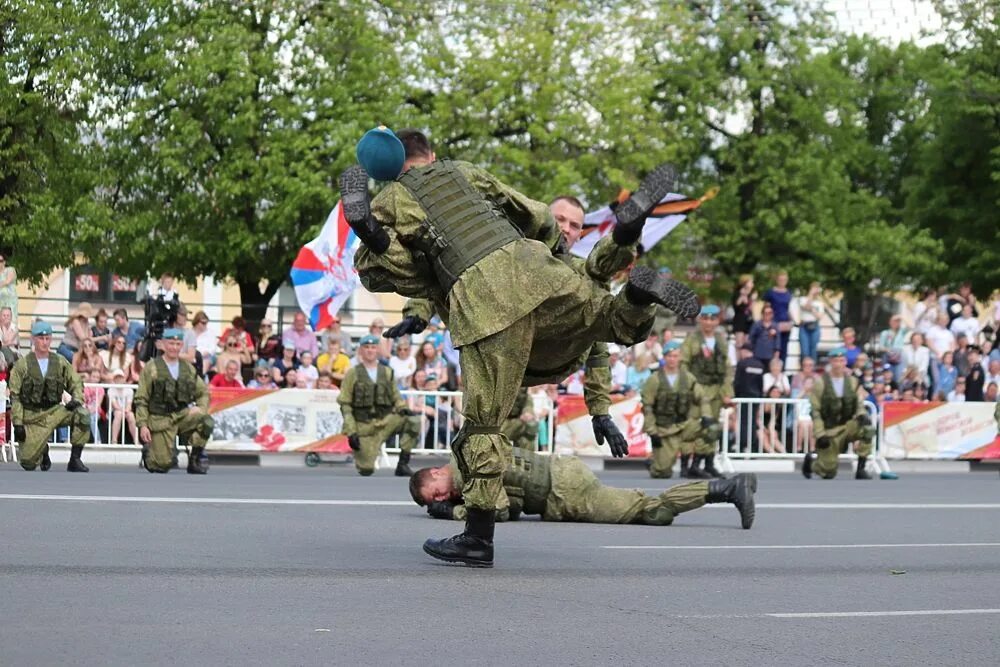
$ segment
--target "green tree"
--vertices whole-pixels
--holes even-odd
[[[169,269],[184,280],[204,275],[232,279],[239,288],[245,317],[255,322],[286,277],[297,251],[317,230],[338,197],[336,176],[354,160],[354,146],[364,131],[393,113],[401,102],[393,40],[375,2],[328,3],[285,0],[175,2],[171,0],[123,0],[104,14],[112,42],[103,58],[101,103],[90,128],[101,145],[99,201],[108,211],[103,228],[88,238],[83,249],[92,262],[132,276]]]
[[[689,180],[695,184],[719,183],[720,196],[680,230],[695,237],[703,253],[703,261],[722,277],[781,268],[789,270],[794,285],[820,280],[829,287],[862,290],[875,280],[884,289],[898,286],[934,267],[937,244],[903,224],[892,214],[892,197],[884,191],[890,175],[881,166],[879,146],[898,131],[892,122],[880,130],[872,123],[886,120],[871,104],[879,99],[877,90],[866,90],[861,80],[871,63],[847,57],[861,48],[837,33],[826,15],[812,3],[762,0],[741,4],[738,12],[725,2],[701,2],[672,6],[644,24],[647,64],[658,73],[650,98],[665,122],[679,129],[690,152],[687,158]],[[663,34],[670,36],[670,44],[662,45]]]
[[[84,117],[89,97],[86,90],[72,84],[86,78],[92,35],[88,30],[96,24],[97,14],[83,2],[52,3],[45,0],[16,0],[0,6],[0,248],[13,255],[19,279],[37,283],[53,268],[71,264],[76,241],[95,208],[90,197],[94,183],[91,171],[80,167],[89,161],[87,145],[81,140],[79,122]]]
[[[941,241],[943,265],[929,276],[932,285],[953,284],[969,279],[981,298],[1000,285],[1000,228],[996,213],[1000,200],[1000,68],[1000,10],[994,2],[938,2],[938,7],[946,21],[948,39],[936,52],[939,63],[933,73],[925,141],[920,146],[919,167],[906,184],[906,214],[912,221]]]

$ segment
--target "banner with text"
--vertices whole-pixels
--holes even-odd
[[[932,402],[928,403],[888,402],[883,405],[884,435],[883,455],[889,459],[977,459],[1000,458],[1000,445],[994,413],[996,404],[983,402],[951,403]]]

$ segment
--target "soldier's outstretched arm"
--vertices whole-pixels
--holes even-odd
[[[78,404],[82,404],[84,400],[84,386],[83,381],[78,373],[71,366],[67,364],[64,371],[67,385],[66,390],[72,397],[72,401]]]
[[[403,316],[402,320],[385,331],[382,335],[387,338],[398,338],[402,336],[422,332],[434,314],[434,305],[429,299],[417,298],[412,298],[407,300],[402,310]]]
[[[608,348],[606,343],[598,342],[591,347],[586,361],[584,375],[584,396],[589,416],[607,415],[611,404],[610,395],[611,381]]]
[[[634,260],[638,243],[623,245],[618,245],[610,234],[599,240],[586,259],[586,273],[594,280],[605,286],[619,272],[629,266]]]

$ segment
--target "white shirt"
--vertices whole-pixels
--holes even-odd
[[[390,357],[389,364],[394,372],[396,382],[398,386],[404,386],[408,384],[409,378],[416,372],[416,359],[412,354],[406,359],[402,359],[394,355]]]
[[[784,373],[779,373],[776,377],[770,373],[765,373],[763,380],[763,392],[766,395],[771,387],[777,386],[786,397],[791,394],[791,387],[789,379]]]
[[[921,382],[927,383],[928,379],[928,371],[930,359],[930,350],[925,346],[921,346],[915,349],[911,344],[906,344],[902,350],[902,362],[905,367],[915,367],[919,373],[919,378]]]
[[[844,394],[844,390],[845,382],[846,378],[839,378],[831,377],[830,379],[835,395],[842,398]]]
[[[42,376],[46,376],[49,364],[49,359],[47,358],[44,359],[36,358],[36,360],[39,365]]]
[[[954,390],[948,393],[947,400],[949,402],[965,402],[965,397],[964,393],[962,394],[957,394]]]
[[[958,317],[952,323],[950,327],[951,332],[956,336],[963,333],[965,334],[970,344],[975,344],[981,328],[978,320],[974,317]]]
[[[171,377],[176,380],[179,376],[179,361],[171,362],[164,359],[165,364]]]
[[[627,365],[619,359],[618,361],[611,365],[612,386],[624,386],[627,382]]]
[[[671,388],[675,387],[678,379],[678,375],[676,374],[664,374]]]
[[[312,389],[318,379],[319,372],[315,366],[311,365],[307,366],[301,365],[297,370],[299,377],[304,377],[306,380],[307,388]]]
[[[377,365],[371,368],[362,364],[362,366],[367,373],[372,382],[376,382],[377,380],[378,367]],[[302,367],[300,367],[300,373]]]
[[[934,325],[926,332],[927,345],[935,354],[939,358],[945,351],[954,350],[956,346],[955,336],[951,331],[938,325]]]
[[[218,344],[218,334],[213,332],[207,328],[203,333],[196,334],[195,345],[196,349],[201,352],[203,356],[213,355],[216,352]]]

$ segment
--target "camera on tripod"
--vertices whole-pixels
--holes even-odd
[[[142,343],[140,358],[145,362],[157,355],[156,341],[162,340],[165,329],[175,327],[178,314],[181,307],[178,295],[173,289],[173,275],[164,273],[160,278],[158,289],[153,292],[147,292],[139,301],[144,304],[144,322],[146,333]]]

